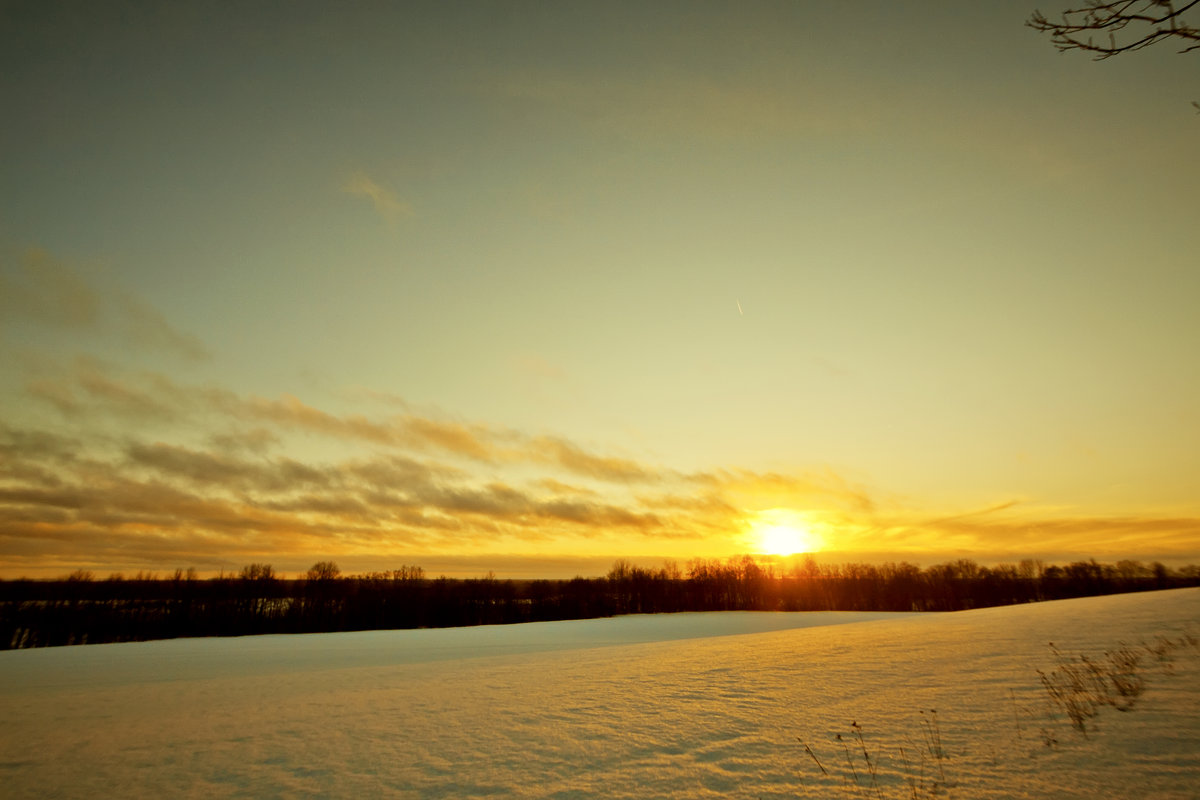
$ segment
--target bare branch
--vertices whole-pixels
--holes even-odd
[[[1109,2],[1086,0],[1088,5],[1063,11],[1059,20],[1051,20],[1037,9],[1025,23],[1037,31],[1050,34],[1052,43],[1061,51],[1076,49],[1091,53],[1100,60],[1122,53],[1142,49],[1160,41],[1171,39],[1189,42],[1178,52],[1186,53],[1200,48],[1200,29],[1186,22],[1181,15],[1200,4],[1200,0],[1191,0],[1176,9],[1174,0],[1116,0]],[[1093,39],[1093,33],[1106,34],[1107,41]]]

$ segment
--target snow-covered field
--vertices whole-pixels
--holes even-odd
[[[480,628],[173,641],[0,652],[0,794],[6,797],[564,797],[914,797],[1111,797],[1200,798],[1200,650],[1184,643],[1162,662],[1143,650],[1138,673],[1146,688],[1129,712],[1102,707],[1084,737],[1050,704],[1037,672],[1056,667],[1048,641],[1072,656],[1200,633],[1200,588],[933,615],[733,613],[668,615]]]

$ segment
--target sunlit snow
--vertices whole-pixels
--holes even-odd
[[[1200,655],[1195,646],[1181,647],[1163,662],[1146,655],[1140,668],[1147,687],[1128,713],[1103,707],[1084,736],[1048,704],[1036,670],[1054,668],[1049,641],[1066,653],[1099,653],[1117,646],[1200,633],[1200,589],[1184,589],[943,614],[747,613],[679,614],[480,628],[185,640],[0,652],[0,793],[7,797],[528,797],[912,797],[915,792],[962,798],[1113,797],[1196,798],[1200,769]],[[936,725],[942,758],[928,746]]]

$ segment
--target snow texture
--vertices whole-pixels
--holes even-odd
[[[408,797],[415,798],[728,797],[1195,798],[1200,796],[1200,650],[1185,642],[1160,659],[1140,648],[1145,690],[1128,711],[1102,707],[1081,734],[1049,700],[1036,671],[1056,668],[1049,641],[1070,657],[1085,654],[1200,635],[1200,589],[1184,589],[943,614],[767,613],[744,612],[664,615],[479,628],[164,641],[0,652],[0,793],[7,797]]]

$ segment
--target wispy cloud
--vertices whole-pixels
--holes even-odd
[[[550,363],[540,356],[534,355],[526,355],[513,359],[513,365],[519,374],[547,380],[560,381],[565,380],[565,373],[561,368]]]
[[[206,361],[212,355],[198,338],[174,327],[160,311],[136,295],[94,279],[90,280],[77,268],[41,249],[30,248],[14,264],[0,264],[0,324],[22,322],[115,337],[124,344],[140,349],[167,352],[191,361]]]
[[[410,560],[422,554],[526,553],[548,555],[634,548],[638,552],[711,554],[748,551],[747,524],[761,509],[786,508],[799,511],[832,550],[920,558],[933,552],[1018,558],[1048,552],[1129,555],[1188,553],[1200,521],[1186,516],[1085,516],[1009,498],[974,509],[945,509],[936,513],[827,468],[801,472],[736,469],[684,473],[628,456],[596,451],[568,439],[413,412],[402,400],[400,415],[338,414],[289,395],[266,399],[211,386],[189,386],[152,372],[129,372],[97,359],[80,359],[44,372],[26,386],[29,406],[61,421],[56,427],[12,422],[0,427],[0,562],[9,570],[50,570],[72,557],[76,566],[125,565],[117,568],[157,568],[267,559],[301,566],[315,554]],[[330,447],[291,449],[295,443],[315,439]]]
[[[65,542],[74,542],[79,560],[90,564],[104,559],[114,542],[120,542],[125,562],[187,557],[200,534],[209,538],[209,551],[233,557],[250,552],[302,558],[313,552],[374,550],[381,552],[484,547],[557,538],[589,539],[619,531],[641,536],[653,535],[666,528],[655,509],[602,500],[590,491],[575,491],[563,483],[514,485],[437,463],[399,455],[312,464],[281,456],[244,457],[217,450],[134,440],[114,452],[101,441],[73,441],[44,432],[7,429],[0,432],[0,452],[5,453],[5,468],[0,473],[0,558],[9,563],[28,563],[43,542],[42,555],[66,553]]]
[[[14,269],[10,267],[0,272],[0,318],[16,319],[21,318],[51,325],[80,329],[94,328],[100,323],[102,300],[96,289],[63,262],[53,258],[44,250],[32,247],[22,255]]]
[[[128,294],[121,294],[116,300],[118,328],[127,341],[165,347],[193,361],[202,361],[211,358],[211,353],[196,336],[178,330],[171,325],[162,313],[135,296]]]
[[[102,360],[87,356],[79,356],[64,367],[49,361],[39,362],[37,373],[26,380],[25,393],[32,399],[45,401],[65,416],[80,418],[96,415],[142,420],[175,418],[180,412],[176,400],[144,382],[129,380],[118,374],[112,366]]]
[[[544,462],[557,465],[572,473],[607,481],[622,483],[652,481],[658,478],[656,471],[649,467],[628,459],[593,454],[564,439],[556,437],[537,437],[529,442],[529,447],[525,452]]]
[[[766,59],[757,66],[724,75],[684,74],[672,71],[624,76],[563,69],[515,70],[491,74],[479,80],[480,91],[499,100],[557,115],[639,144],[694,142],[718,144],[859,137],[893,142],[907,138],[942,152],[962,152],[1045,183],[1086,180],[1087,158],[1047,140],[1043,131],[1054,122],[1043,108],[1025,108],[1021,115],[978,98],[967,98],[971,112],[948,116],[931,127],[929,110],[944,101],[945,86],[919,84],[892,85],[884,92],[877,84],[851,78],[831,79],[818,68],[798,73],[789,68],[773,69]]]
[[[93,358],[78,358],[64,371],[41,375],[27,382],[26,391],[31,397],[49,403],[67,416],[106,414],[127,418],[182,419],[203,413],[216,413],[242,423],[319,434],[341,442],[362,442],[404,450],[441,453],[485,464],[546,464],[580,476],[621,483],[655,480],[656,470],[626,458],[597,454],[560,437],[531,436],[515,430],[409,413],[374,418],[363,414],[335,414],[316,407],[289,393],[275,398],[244,396],[213,387],[188,387],[160,374],[148,372],[129,373]]]
[[[738,141],[768,137],[843,134],[877,126],[879,116],[813,82],[788,86],[771,79],[668,74],[644,75],[626,79],[582,73],[539,71],[513,71],[484,79],[485,92],[509,101],[536,104],[578,118],[632,140],[655,141],[683,137],[687,140]]]
[[[630,495],[629,485],[676,485],[687,480],[630,459],[594,452],[562,437],[531,436],[515,430],[410,413],[381,417],[333,413],[287,395],[274,399],[245,396],[220,388],[187,386],[150,371],[131,372],[97,359],[80,358],[45,372],[26,386],[29,401],[60,412],[64,434],[26,426],[0,428],[0,562],[28,568],[42,558],[45,569],[73,551],[79,564],[97,565],[119,553],[123,564],[170,566],[170,559],[207,564],[216,552],[223,558],[306,558],[310,553],[535,551],[544,546],[569,550],[572,542],[636,538],[701,540],[713,528],[702,507],[656,501],[672,492]],[[349,455],[339,460],[296,459],[288,450],[289,443],[315,432]],[[201,542],[207,542],[208,558],[195,561]]]
[[[350,175],[342,185],[342,191],[349,194],[365,197],[371,200],[375,210],[387,223],[394,223],[411,215],[413,211],[412,205],[399,199],[395,193],[382,186],[362,171],[356,171]]]

